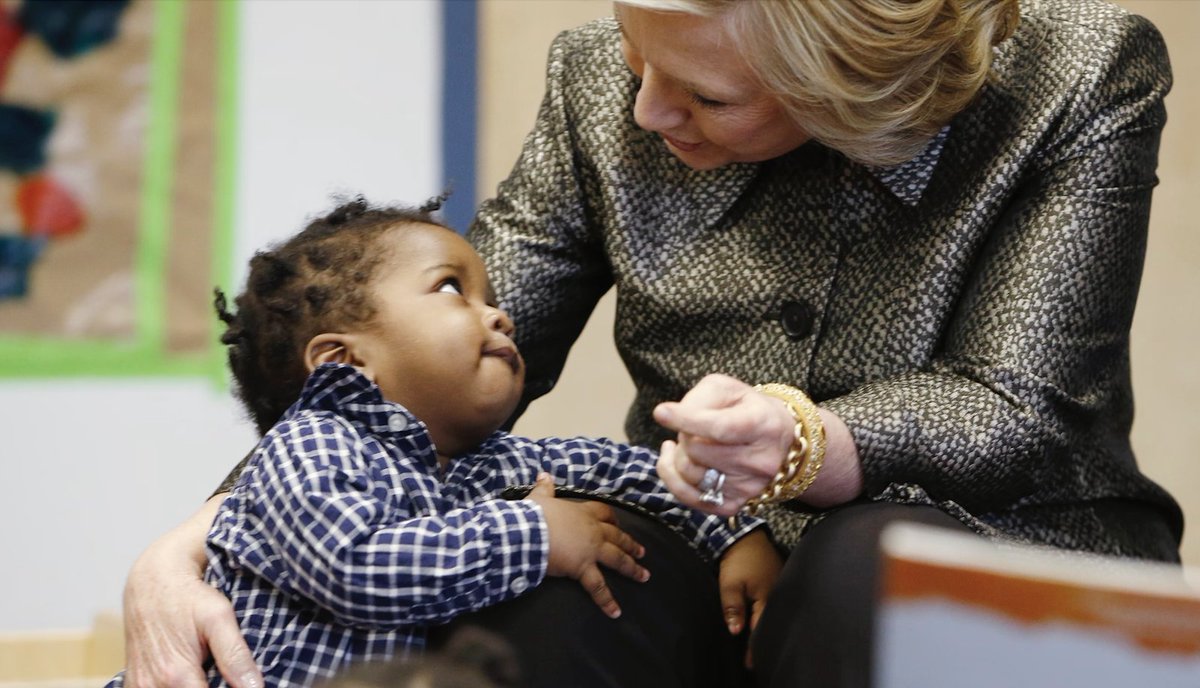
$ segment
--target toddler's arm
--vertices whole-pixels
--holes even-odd
[[[715,561],[739,538],[764,525],[761,519],[741,516],[733,528],[727,519],[693,510],[683,505],[668,492],[656,472],[657,454],[651,450],[602,439],[575,438],[569,439],[551,439],[535,442],[545,470],[551,474],[556,485],[603,494],[651,513],[687,538],[700,553]]]

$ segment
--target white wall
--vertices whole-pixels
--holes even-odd
[[[119,608],[124,575],[130,563],[149,542],[193,511],[254,442],[255,434],[227,393],[202,380],[73,380],[0,382],[0,464],[5,495],[0,500],[0,631],[89,626],[96,611]],[[238,125],[239,129],[234,263],[239,284],[252,251],[296,231],[307,217],[327,209],[333,192],[363,193],[372,200],[418,202],[441,189],[438,121],[441,48],[439,6],[436,0],[393,2],[332,0],[285,2],[246,0],[240,4]]]

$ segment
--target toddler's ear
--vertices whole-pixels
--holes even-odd
[[[305,350],[305,363],[308,373],[312,372],[321,365],[327,363],[340,363],[358,366],[362,365],[354,353],[352,343],[347,335],[340,333],[323,333],[313,337],[308,343]]]

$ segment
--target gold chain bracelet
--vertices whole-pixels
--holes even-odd
[[[753,390],[784,401],[796,423],[793,432],[793,441],[779,470],[761,494],[747,501],[743,509],[753,516],[763,505],[797,498],[807,490],[815,480],[822,465],[826,447],[825,429],[816,405],[802,391],[784,384],[773,383],[756,385]]]

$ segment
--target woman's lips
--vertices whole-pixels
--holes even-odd
[[[700,147],[701,143],[692,143],[684,142],[662,133],[659,134],[668,144],[677,149],[684,152],[690,152]]]

